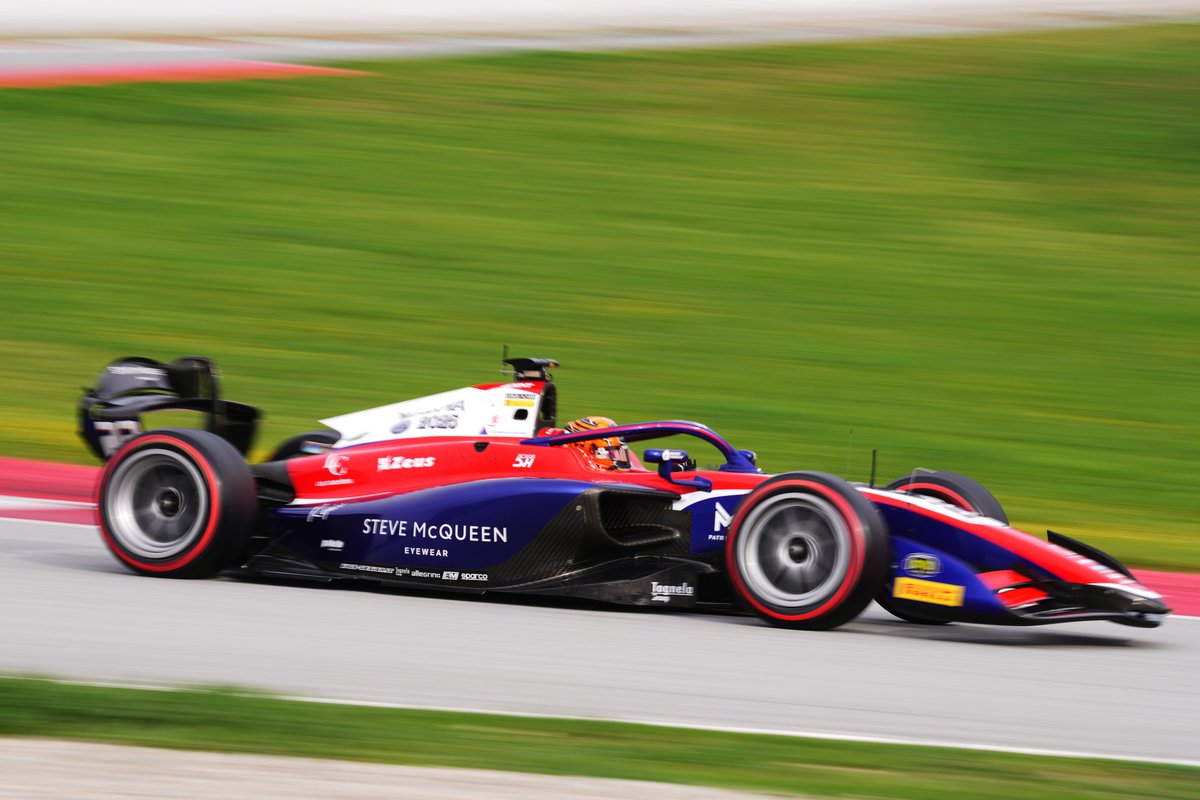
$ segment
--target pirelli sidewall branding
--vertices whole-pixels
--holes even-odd
[[[374,501],[344,503],[322,507],[286,507],[277,513],[287,518],[289,532],[281,543],[317,561],[330,559],[329,542],[334,539],[342,545],[336,556],[346,569],[357,573],[380,572],[373,567],[426,567],[439,573],[448,572],[460,581],[465,573],[471,582],[484,583],[481,574],[513,557],[590,484],[575,481],[546,479],[499,479],[424,490]],[[387,573],[401,577],[421,577],[408,572],[401,576],[393,569]]]

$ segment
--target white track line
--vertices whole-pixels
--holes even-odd
[[[9,522],[24,524],[59,526],[66,526],[92,528],[96,528],[95,523],[69,522],[50,520],[31,519],[20,517],[6,517],[0,514],[0,523]]]
[[[525,718],[619,723],[680,729],[759,735],[772,735],[797,738],[926,747],[1080,759],[1094,759],[1200,767],[1200,760],[1166,759],[1086,752],[954,742],[938,740],[912,739],[833,733],[829,732],[769,729],[649,720],[617,718],[613,719],[583,716],[499,711],[484,709],[427,706],[382,702],[358,701],[285,695],[279,699],[322,704],[449,712]]]
[[[33,497],[15,496],[6,496],[0,495],[0,509],[26,509],[43,510],[81,507],[94,508],[96,503],[85,501],[72,501],[45,499]]]
[[[24,40],[35,44],[77,49],[124,52],[186,52],[206,49],[205,45],[156,40],[115,38],[43,38]]]
[[[533,713],[459,707],[433,706],[375,701],[352,700],[294,695],[265,695],[269,699],[327,705],[474,714],[501,717],[630,724],[642,726],[756,735],[769,735],[797,738],[907,746],[914,746],[1064,758],[1159,764],[1200,768],[1200,760],[1176,759],[1130,756],[1094,752],[1015,747],[977,743],[962,743],[939,740],[898,738],[834,733],[830,732],[769,729],[622,718],[606,718],[559,714]],[[55,684],[168,692],[205,692],[203,688],[172,687],[160,685],[38,678]],[[243,694],[235,692],[235,696],[264,700],[263,694]],[[0,679],[22,679],[28,676],[0,675]]]

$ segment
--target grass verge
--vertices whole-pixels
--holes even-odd
[[[559,357],[563,415],[603,413],[621,420],[697,418],[758,453],[767,470],[820,469],[865,479],[871,446],[880,448],[882,479],[922,466],[966,472],[993,489],[1018,525],[1074,533],[1137,566],[1200,569],[1194,470],[1200,431],[1196,321],[1200,316],[1197,146],[1200,135],[1200,25],[1175,26],[665,53],[545,54],[368,64],[371,77],[211,84],[158,84],[0,92],[0,276],[0,437],[6,455],[85,461],[71,414],[77,391],[113,356],[209,354],[225,368],[227,396],[265,408],[264,448],[331,415],[494,378],[501,341],[522,353]]]
[[[1200,769],[1181,767],[727,733],[613,723],[312,704],[217,689],[171,692],[71,685],[26,678],[0,679],[0,735],[63,738],[171,748],[299,756],[427,766],[490,769],[658,781],[825,797],[864,797],[951,800],[967,797],[983,800],[1085,798],[1200,798]]]

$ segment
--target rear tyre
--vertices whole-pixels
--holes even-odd
[[[964,510],[984,515],[1008,524],[1008,517],[1001,504],[989,490],[973,479],[957,473],[946,471],[932,471],[903,477],[889,483],[885,489],[935,498]],[[889,580],[882,587],[875,599],[878,604],[891,614],[905,621],[918,624],[935,625],[947,624],[945,620],[927,617],[906,607],[914,604],[895,600],[892,595],[892,586]]]
[[[318,430],[296,435],[282,442],[268,460],[269,462],[285,460],[304,455],[311,455],[303,450],[305,444],[311,442],[323,445],[333,445],[341,438],[337,432],[329,430]]]
[[[835,476],[817,472],[785,473],[765,481],[746,496],[730,525],[726,546],[727,567],[734,593],[747,608],[770,623],[782,627],[813,630],[833,628],[854,618],[866,607],[885,577],[888,547],[886,525],[870,501],[849,483]]]
[[[242,456],[230,443],[210,432],[185,429],[158,429],[131,440],[108,462],[101,476],[98,492],[101,534],[107,547],[122,564],[138,573],[161,577],[206,578],[236,563],[246,547],[257,504],[255,482]]]

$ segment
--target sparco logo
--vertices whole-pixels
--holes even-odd
[[[694,596],[696,589],[686,582],[679,585],[668,585],[652,581],[651,586],[651,591],[652,601],[661,602],[669,602],[672,596]]]
[[[350,457],[343,455],[331,454],[324,460],[324,469],[334,476],[339,477],[346,475],[348,471],[346,464]]]

